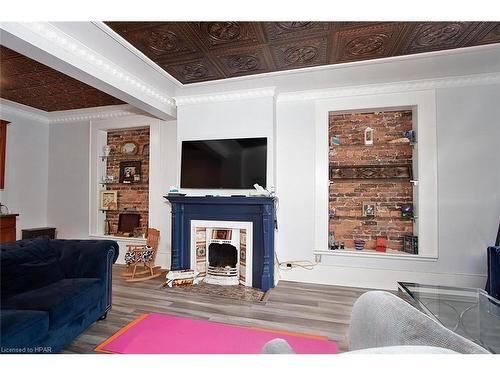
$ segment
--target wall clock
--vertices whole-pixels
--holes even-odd
[[[121,145],[121,153],[124,154],[130,155],[134,155],[136,154],[138,150],[138,144],[132,141],[128,141],[130,142],[126,142]]]

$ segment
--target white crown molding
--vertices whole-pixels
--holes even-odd
[[[221,102],[237,100],[251,99],[265,97],[274,97],[276,93],[276,87],[263,87],[263,88],[243,90],[239,90],[197,95],[187,96],[177,96],[175,99],[177,106],[206,103]]]
[[[500,83],[500,72],[497,73],[481,74],[473,75],[448,77],[442,78],[417,80],[355,86],[350,86],[319,90],[311,90],[283,93],[279,94],[277,98],[277,102],[301,101],[306,100],[318,100],[330,98],[351,96],[376,94],[398,92],[414,91],[478,85],[496,84]]]
[[[31,107],[4,99],[0,97],[0,115],[3,120],[10,120],[10,116],[22,117],[26,119],[31,120],[45,124],[49,124],[48,112]]]
[[[150,115],[132,106],[127,104],[98,107],[62,111],[48,112],[4,99],[0,99],[0,115],[2,119],[9,120],[11,116],[22,117],[26,119],[33,120],[45,124],[83,122],[88,121],[114,118],[137,115],[150,116]]]
[[[48,116],[50,123],[59,123],[80,122],[85,121],[107,119],[132,115],[142,115],[149,116],[148,114],[128,104],[124,104],[122,105],[116,105],[73,110],[50,112]]]
[[[100,54],[91,49],[76,39],[68,35],[55,26],[47,22],[20,22],[11,24],[7,23],[2,23],[2,28],[17,27],[23,28],[36,35],[48,44],[56,45],[76,59],[81,61],[99,71],[104,75],[118,81],[123,85],[130,88],[132,92],[137,90],[148,96],[153,100],[169,107],[175,108],[175,101],[170,97],[162,94],[160,90],[150,85]]]

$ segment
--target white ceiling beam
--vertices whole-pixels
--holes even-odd
[[[76,79],[96,88],[163,120],[171,120],[176,118],[176,109],[175,102],[172,98],[175,90],[175,84],[166,77],[153,70],[129,50],[124,51],[124,47],[114,39],[90,22],[82,22],[70,33],[63,31],[64,23],[58,28],[57,23],[39,22],[22,23],[14,22],[0,23],[1,35],[1,44]]]

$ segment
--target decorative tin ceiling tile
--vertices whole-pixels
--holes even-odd
[[[327,22],[301,21],[294,21],[290,22],[264,22],[264,27],[267,38],[269,42],[293,38],[304,38],[312,36],[310,35],[316,36],[319,34],[325,34],[329,31],[331,23]]]
[[[478,34],[475,43],[471,43],[471,45],[478,44],[483,44],[500,43],[500,23],[487,22],[489,23],[484,23],[480,28],[481,30]]]
[[[208,50],[219,48],[228,47],[232,48],[247,45],[255,45],[263,43],[263,41],[258,29],[260,27],[257,23],[247,22],[239,22],[225,21],[223,22],[191,22],[190,24],[192,29],[199,40],[204,46]]]
[[[206,58],[182,62],[178,62],[162,66],[177,79],[181,82],[186,83],[198,82],[223,78],[224,77],[216,66],[207,58]]]
[[[233,77],[251,74],[255,74],[269,72],[275,70],[272,61],[266,48],[262,47],[245,47],[247,48],[231,49],[211,54],[213,62],[214,60],[227,77]]]
[[[342,30],[336,33],[332,45],[331,62],[345,62],[372,59],[391,56],[393,55],[395,44],[403,29],[404,25],[400,23],[385,23]]]
[[[284,44],[274,45],[270,47],[273,54],[277,69],[282,70],[327,64],[327,37],[319,37],[321,38],[310,39],[303,41],[297,41],[289,42]]]
[[[417,23],[413,24],[410,33],[405,39],[401,51],[402,54],[408,54],[438,50],[443,50],[462,47],[472,40],[477,33],[480,23],[476,22],[427,22],[425,23]]]

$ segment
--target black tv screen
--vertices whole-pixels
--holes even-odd
[[[267,138],[244,138],[242,139],[232,139],[189,141],[182,141],[181,164],[181,188],[224,189],[250,189],[256,183],[264,187],[266,186],[267,144]]]

